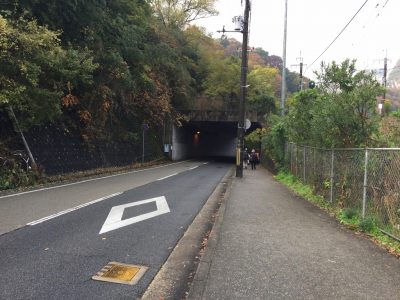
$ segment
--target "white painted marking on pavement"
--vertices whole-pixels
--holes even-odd
[[[122,192],[118,192],[92,201],[90,202],[85,203],[81,205],[65,210],[57,213],[40,219],[29,223],[26,225],[31,226],[32,226],[46,221],[57,217],[68,213],[79,209],[90,205],[96,203],[122,194]]]
[[[99,233],[100,234],[121,228],[136,223],[170,212],[168,204],[165,197],[161,196],[162,197],[158,197],[145,200],[139,201],[117,206],[112,207],[107,218],[102,227]],[[127,208],[144,204],[150,203],[152,202],[156,202],[157,210],[152,212],[147,213],[134,217],[128,219],[122,220],[124,209]]]
[[[189,168],[189,170],[193,170],[199,167],[200,166],[195,166],[191,168]]]
[[[175,173],[170,175],[157,179],[159,181],[172,177],[178,175],[178,173]]]
[[[63,187],[75,185],[88,182],[95,181],[103,179],[130,174],[142,172],[157,169],[166,167],[171,166],[173,165],[187,162],[188,160],[184,161],[183,161],[155,167],[132,171],[130,172],[116,174],[107,176],[89,179],[77,182],[60,185],[56,186],[39,189],[24,192],[13,194],[2,196],[0,196],[0,199],[5,198],[11,197],[18,196],[31,193],[43,191],[50,190]]]

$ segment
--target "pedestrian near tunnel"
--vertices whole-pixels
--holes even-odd
[[[247,168],[247,167],[249,163],[249,155],[248,150],[246,147],[243,152],[243,166],[246,170]]]
[[[250,156],[250,161],[252,170],[256,170],[256,164],[258,163],[259,159],[258,153],[254,150],[256,149],[252,149]]]

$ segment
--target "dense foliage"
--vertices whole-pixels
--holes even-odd
[[[13,109],[23,131],[30,132],[44,132],[46,136],[56,131],[60,136],[78,132],[90,149],[106,144],[110,148],[118,148],[121,143],[130,143],[135,150],[140,140],[143,123],[149,124],[148,143],[161,148],[161,142],[156,140],[162,133],[166,123],[180,122],[182,112],[191,109],[237,110],[239,97],[240,67],[241,60],[239,55],[241,43],[233,39],[213,39],[202,29],[190,24],[193,20],[217,14],[214,6],[215,0],[172,1],[160,0],[145,1],[141,0],[64,0],[5,0],[0,7],[0,121],[10,127],[15,121],[9,114],[9,108]],[[261,115],[275,112],[280,90],[282,59],[260,48],[249,51],[249,88],[247,109],[256,111]],[[0,132],[1,157],[11,162],[13,149],[8,132]],[[288,82],[289,92],[298,90],[298,76],[293,73]],[[11,163],[12,168],[23,168]]]
[[[167,122],[178,122],[183,111],[190,109],[237,110],[239,95],[241,43],[233,39],[213,39],[203,29],[189,24],[193,20],[217,14],[214,0],[175,1],[157,0],[105,0],[101,1],[71,0],[62,1],[50,0],[10,0],[0,5],[0,113],[6,119],[10,106],[14,109],[23,129],[28,131],[34,126],[51,123],[60,128],[78,131],[87,143],[113,143],[117,141],[138,143],[143,122],[149,125],[155,134]],[[356,72],[354,60],[322,65],[317,75],[318,83],[316,89],[299,92],[299,75],[288,70],[286,79],[289,96],[286,118],[278,117],[277,104],[280,94],[282,59],[260,48],[250,48],[249,63],[247,109],[267,116],[265,129],[254,132],[246,139],[251,145],[262,142],[274,161],[282,161],[285,141],[324,147],[352,147],[380,145],[398,145],[398,116],[390,115],[389,100],[385,102],[384,110],[385,116],[381,121],[376,109],[376,98],[382,94],[382,89],[372,74],[362,71]],[[8,143],[3,139],[0,144],[5,151]]]
[[[400,122],[397,113],[393,113],[389,116],[384,114],[380,115],[377,104],[384,90],[377,81],[373,73],[356,70],[354,61],[348,59],[340,63],[333,62],[329,64],[322,64],[320,71],[316,73],[318,83],[316,88],[302,91],[294,94],[289,98],[287,106],[288,113],[283,118],[277,117],[270,117],[270,127],[263,139],[266,155],[270,157],[281,167],[284,162],[284,142],[291,142],[302,145],[327,148],[394,146],[400,146],[398,132]]]
[[[83,86],[92,84],[92,72],[98,67],[93,62],[90,52],[86,49],[79,51],[71,47],[61,48],[58,32],[50,31],[45,27],[38,25],[36,21],[29,21],[24,19],[8,20],[0,16],[0,63],[2,67],[0,75],[0,105],[9,105],[23,114],[25,124],[37,124],[47,120],[53,120],[60,115],[61,109],[59,102],[63,92],[67,87],[67,83]]]

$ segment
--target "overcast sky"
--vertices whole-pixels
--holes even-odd
[[[365,0],[288,0],[287,68],[299,72],[298,67],[292,66],[299,63],[297,59],[302,54],[304,64],[307,64],[305,76],[313,77],[312,71],[319,69],[320,61],[328,62],[335,60],[339,62],[347,58],[357,58],[359,69],[372,69],[383,68],[383,59],[387,53],[389,70],[400,57],[400,0],[369,0],[351,23],[338,39],[320,59],[310,66],[313,61],[322,53],[354,15],[360,7],[364,4]],[[285,0],[252,0],[250,31],[250,46],[261,47],[273,55],[283,56],[283,32]],[[245,0],[241,6],[241,0],[218,0],[216,6],[220,15],[199,21],[199,25],[204,27],[216,38],[221,35],[215,31],[220,30],[224,24],[227,29],[233,29],[232,16],[243,15]],[[229,33],[227,37],[233,37],[241,41],[241,33]]]

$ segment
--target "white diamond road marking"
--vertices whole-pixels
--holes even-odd
[[[171,212],[165,197],[161,196],[162,197],[158,197],[140,201],[130,203],[112,207],[105,222],[104,223],[99,233],[100,234],[121,228],[130,225],[164,214]],[[157,208],[157,210],[127,219],[122,220],[124,210],[127,208],[137,206],[144,204],[150,203],[155,201]]]

